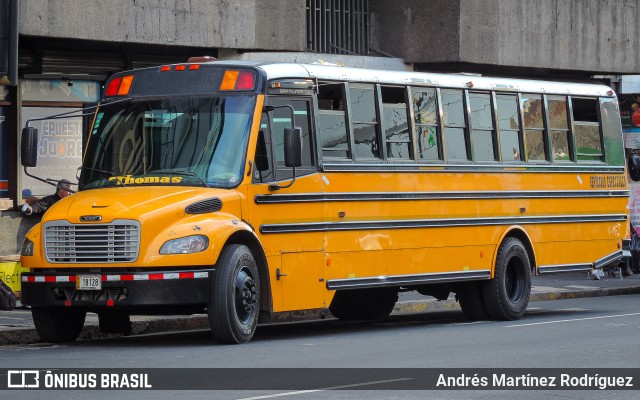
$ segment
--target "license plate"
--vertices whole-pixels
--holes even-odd
[[[76,289],[81,290],[101,290],[101,275],[76,275]]]

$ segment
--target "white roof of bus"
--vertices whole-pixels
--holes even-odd
[[[301,78],[316,78],[322,80],[331,80],[375,83],[397,85],[432,86],[466,89],[491,90],[511,92],[523,92],[570,95],[580,95],[614,97],[614,93],[610,88],[604,85],[518,79],[485,77],[472,75],[458,74],[445,74],[403,71],[390,71],[336,66],[307,64],[281,63],[264,63],[256,66],[265,71],[268,79]],[[472,81],[472,86],[468,83]]]

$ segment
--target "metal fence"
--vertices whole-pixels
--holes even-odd
[[[307,49],[314,52],[336,54],[369,55],[369,7],[368,0],[307,0]]]

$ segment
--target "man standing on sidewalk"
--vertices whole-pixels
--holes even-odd
[[[65,179],[63,179],[58,182],[56,192],[53,194],[45,197],[31,205],[27,204],[22,206],[21,210],[25,215],[42,214],[49,208],[58,201],[72,193],[71,188],[71,182]]]

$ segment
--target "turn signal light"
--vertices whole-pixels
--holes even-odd
[[[126,95],[129,93],[134,76],[133,75],[129,75],[123,77],[118,90],[118,95]]]

